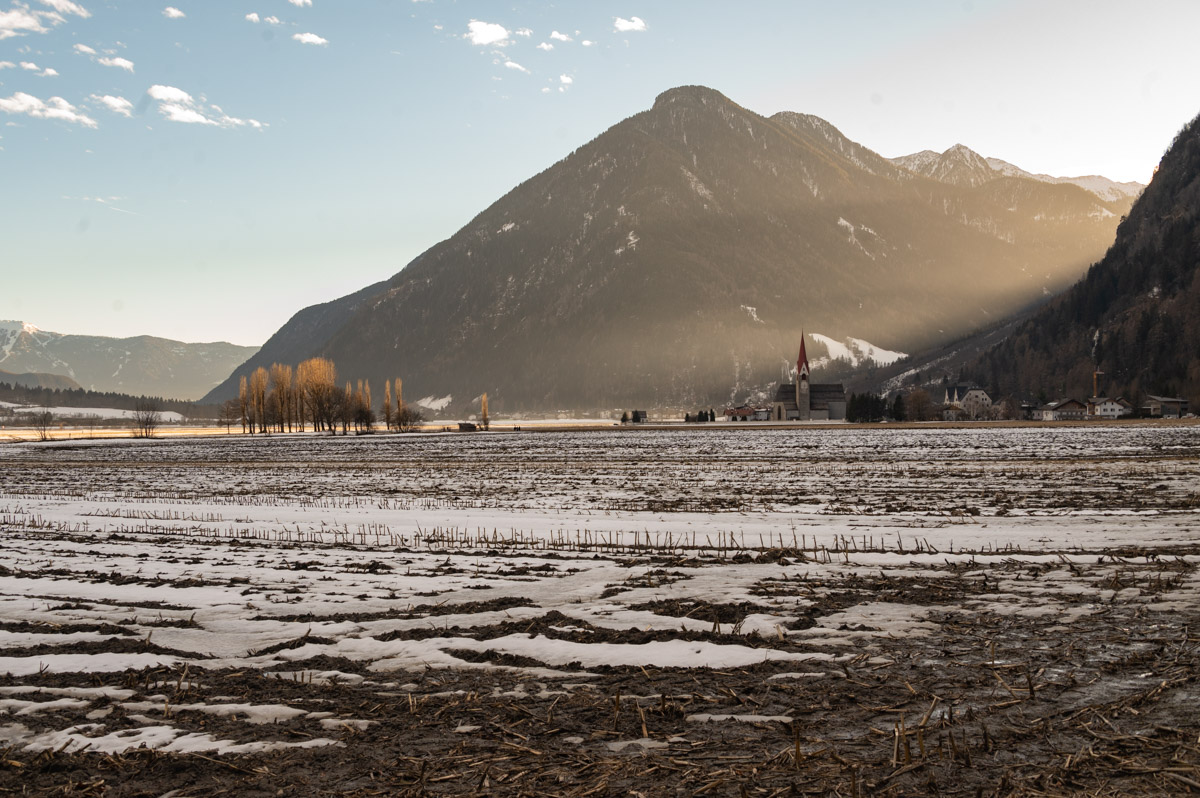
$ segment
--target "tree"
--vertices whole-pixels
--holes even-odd
[[[267,402],[270,406],[279,432],[291,431],[294,420],[294,402],[292,397],[293,385],[292,366],[275,363],[270,366],[269,377],[271,386]]]
[[[394,414],[392,406],[392,400],[391,383],[386,380],[384,381],[385,390],[383,406],[383,416],[386,430],[391,430],[393,424]]]
[[[38,436],[38,441],[47,441],[50,437],[50,433],[53,423],[53,414],[48,405],[44,405],[41,410],[33,414],[32,419],[32,425]]]
[[[249,398],[253,418],[251,429],[252,433],[256,424],[259,432],[267,433],[267,388],[269,380],[267,369],[259,366],[249,377]]]
[[[297,381],[302,399],[306,406],[315,431],[327,430],[333,432],[339,415],[340,393],[337,387],[336,369],[331,360],[318,357],[303,361],[297,367]]]
[[[893,420],[898,421],[903,421],[907,420],[907,411],[902,394],[897,393],[892,403],[890,413]]]
[[[162,418],[158,403],[153,400],[143,397],[137,401],[132,417],[134,422],[134,438],[151,438],[161,423]]]
[[[933,410],[933,404],[928,392],[921,388],[917,388],[909,392],[906,404],[909,419],[915,421],[927,421],[931,419]]]
[[[241,404],[238,399],[229,399],[220,406],[218,418],[218,424],[225,426],[228,434],[233,424],[237,421],[241,415]]]
[[[240,377],[239,385],[238,404],[243,433],[253,432],[253,428],[250,425],[250,406],[248,382],[247,377],[244,375]]]
[[[486,391],[481,397],[481,427],[484,431],[489,429],[488,399]]]
[[[398,413],[396,417],[396,426],[399,431],[407,433],[415,431],[424,419],[420,411],[405,405]]]

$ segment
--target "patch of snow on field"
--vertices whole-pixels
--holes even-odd
[[[16,413],[35,413],[50,412],[55,418],[95,418],[105,420],[130,419],[134,417],[135,411],[115,408],[91,407],[77,407],[59,406],[45,407],[38,405],[25,405],[0,401],[0,405],[11,409]],[[183,421],[183,417],[180,413],[173,411],[159,411],[160,423],[178,423]]]

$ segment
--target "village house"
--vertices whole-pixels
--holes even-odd
[[[843,384],[814,384],[810,382],[810,369],[803,335],[798,357],[795,383],[780,383],[771,407],[771,419],[778,421],[795,420],[844,420],[846,416],[846,396]]]
[[[1087,416],[1087,406],[1078,400],[1068,398],[1064,398],[1043,406],[1040,410],[1040,416],[1043,421],[1085,420]]]
[[[1133,415],[1134,409],[1129,401],[1121,397],[1115,399],[1104,397],[1089,397],[1086,404],[1087,417],[1091,419],[1114,419]]]
[[[1189,413],[1187,399],[1151,395],[1147,395],[1145,403],[1142,408],[1144,415],[1152,417],[1173,418],[1181,418]]]
[[[973,420],[988,417],[992,404],[992,400],[984,390],[978,386],[967,384],[957,384],[946,388],[943,404],[945,409],[944,416],[949,420],[960,420],[964,418]]]

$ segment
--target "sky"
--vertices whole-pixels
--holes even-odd
[[[382,0],[0,0],[0,317],[64,333],[261,344],[297,311],[390,277],[510,190],[629,116],[651,107],[657,94],[678,85],[704,84],[764,116],[786,110],[816,114],[885,157],[961,144],[1034,172],[1146,182],[1177,131],[1200,111],[1200,3],[1193,0],[984,0],[711,2],[704,0],[517,2]]]

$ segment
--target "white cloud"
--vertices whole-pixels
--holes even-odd
[[[550,93],[551,89],[547,87],[543,87],[541,90],[542,93]]]
[[[0,69],[10,68],[14,68],[17,66],[13,62],[7,61],[0,61]]]
[[[587,47],[593,46],[594,42],[589,40],[582,40],[581,42],[582,46]]]
[[[561,84],[568,85],[573,84],[573,78],[567,75],[562,74],[559,79]]]
[[[22,61],[19,65],[24,70],[38,73],[42,77],[51,77],[60,75],[57,71],[51,68],[43,69],[33,62]],[[2,65],[15,66],[10,62],[3,62]]]
[[[328,40],[312,33],[299,33],[293,35],[292,38],[297,41],[304,44],[316,45],[323,46],[328,44]]]
[[[52,8],[61,14],[70,14],[78,16],[82,18],[88,18],[92,15],[84,8],[71,0],[39,0],[42,4]]]
[[[520,28],[515,31],[516,35],[527,38],[532,36],[532,30],[527,28]]]
[[[566,34],[561,33],[555,29],[550,35],[550,38],[559,41],[565,42],[569,42],[573,41],[572,37]]]
[[[45,101],[23,92],[18,92],[8,98],[0,97],[0,111],[11,114],[23,114],[36,118],[55,119],[80,124],[90,128],[98,127],[96,121],[82,113],[61,97],[54,96]]]
[[[159,103],[158,110],[167,120],[189,124],[198,124],[229,128],[247,126],[259,129],[265,127],[264,123],[251,119],[242,119],[225,114],[220,107],[197,100],[185,91],[176,87],[157,84],[147,89],[147,95]]]
[[[178,8],[167,6],[162,13],[164,17],[171,19],[178,19],[185,18],[186,14]]]
[[[97,63],[102,65],[124,69],[130,72],[134,72],[134,63],[122,57],[105,57],[97,59]]]
[[[634,16],[627,20],[619,17],[615,18],[614,25],[615,32],[642,32],[647,30],[647,25],[641,18]]]
[[[546,42],[543,42],[537,45],[537,49],[545,51],[550,51],[554,49],[554,45],[550,44]]]
[[[132,102],[122,97],[107,95],[98,95],[94,94],[89,97],[92,101],[97,102],[103,105],[113,112],[126,117],[131,117],[133,108]]]
[[[510,60],[509,60],[504,63],[504,67],[511,69],[527,74],[530,74],[530,70],[515,62]]]
[[[282,24],[281,20],[277,17],[272,15],[265,18],[263,21],[271,25],[280,25]]]
[[[473,44],[481,46],[492,45],[498,45],[503,46],[508,40],[509,32],[504,26],[472,19],[468,25],[468,33],[463,36]]]
[[[291,4],[297,7],[312,7],[313,3],[313,0],[288,0]]]
[[[246,14],[244,18],[249,22],[256,23],[260,22],[260,17],[255,11],[250,13]]]
[[[74,50],[79,53],[91,55],[96,55],[96,50],[86,45],[78,43],[74,45]]]
[[[27,33],[44,33],[49,29],[43,24],[43,20],[49,20],[53,26],[64,21],[60,15],[43,12],[32,11],[26,6],[18,5],[8,11],[0,12],[0,40],[23,35]]]

